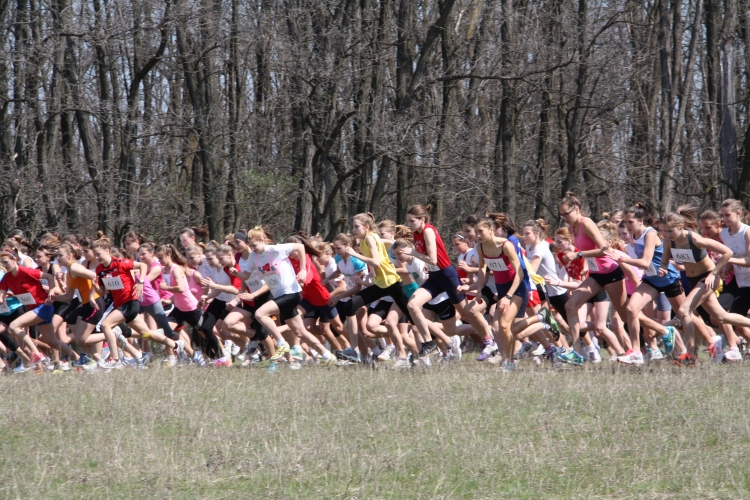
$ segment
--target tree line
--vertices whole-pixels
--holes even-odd
[[[156,238],[172,236],[183,226],[204,224],[215,239],[240,228],[266,223],[281,234],[297,230],[329,236],[344,229],[353,214],[366,211],[401,222],[411,203],[433,203],[436,223],[456,227],[462,216],[490,209],[507,212],[518,221],[539,216],[556,223],[558,198],[568,189],[580,194],[593,216],[640,201],[662,214],[685,202],[711,208],[728,195],[746,201],[750,195],[750,0],[244,0],[0,0],[3,50],[0,59],[0,230],[4,235],[17,226],[37,235],[48,229],[91,234],[98,229],[116,238],[133,229]]]

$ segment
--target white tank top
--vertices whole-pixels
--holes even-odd
[[[734,258],[742,258],[746,256],[748,251],[747,245],[744,237],[749,226],[742,224],[739,230],[733,235],[730,234],[729,228],[722,229],[720,236],[723,243],[732,250]],[[750,287],[750,268],[738,266],[734,266],[735,278],[739,287]]]

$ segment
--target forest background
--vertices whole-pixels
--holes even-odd
[[[172,237],[184,226],[206,224],[213,238],[263,222],[282,235],[298,229],[328,237],[348,227],[346,220],[362,210],[402,222],[410,204],[432,202],[436,224],[453,230],[465,215],[490,209],[508,212],[518,222],[537,216],[558,223],[557,201],[565,190],[577,191],[593,216],[640,201],[662,214],[687,201],[708,209],[730,195],[746,202],[750,194],[750,0],[127,0],[0,0],[2,48],[0,55],[0,234],[19,226],[33,237],[46,230],[90,234],[99,229],[116,238],[132,229],[157,239]]]

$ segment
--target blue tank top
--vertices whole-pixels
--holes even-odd
[[[523,280],[526,286],[527,290],[531,291],[536,290],[536,286],[532,286],[529,273],[528,274],[527,270],[524,257],[524,251],[521,245],[519,239],[514,235],[512,235],[507,238],[513,245],[515,249],[522,268],[524,273]]]
[[[654,253],[650,267],[644,272],[643,280],[654,287],[662,287],[670,285],[680,278],[680,274],[673,265],[669,262],[667,275],[661,277],[657,274],[661,263],[664,250],[663,241],[659,238],[659,245],[654,248]],[[640,238],[633,239],[633,248],[637,258],[642,259],[645,246],[645,237],[648,232],[655,230],[649,226],[642,234]]]

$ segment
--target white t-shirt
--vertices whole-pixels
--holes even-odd
[[[277,245],[266,245],[264,251],[260,254],[253,252],[250,255],[248,265],[262,274],[265,282],[271,290],[271,294],[275,298],[288,294],[301,293],[301,288],[296,278],[296,274],[292,265],[288,257],[295,250],[292,244],[279,244]]]
[[[531,250],[529,244],[526,247],[528,261],[531,262],[535,256],[539,256],[541,260],[537,273],[543,277],[547,275],[551,276],[555,280],[560,281],[558,275],[554,257],[550,250],[549,245],[546,241],[542,241]],[[561,287],[553,286],[548,283],[546,287],[551,297],[561,295],[567,293],[567,290]]]
[[[257,270],[250,267],[250,263],[249,259],[244,259],[241,255],[238,261],[238,268],[242,273],[250,272],[250,277],[244,281],[245,285],[250,292],[253,293],[259,290],[265,283],[262,278],[262,274]]]
[[[720,236],[723,243],[733,251],[733,258],[741,258],[746,256],[748,252],[748,248],[745,239],[745,234],[749,227],[742,223],[738,232],[733,235],[730,234],[729,228],[722,229]],[[750,287],[750,268],[739,266],[733,266],[736,282],[739,287]]]
[[[404,265],[406,269],[410,274],[416,283],[421,286],[426,280],[428,276],[425,270],[426,263],[414,257],[411,263],[406,262]]]
[[[225,272],[223,267],[216,269],[209,266],[209,276],[212,281],[217,284],[224,286],[232,286],[232,278]],[[225,292],[221,292],[216,298],[216,300],[220,300],[225,302],[229,302],[235,298],[236,295]]]
[[[356,283],[353,281],[352,277],[359,273],[367,271],[367,265],[363,262],[355,257],[349,256],[346,261],[338,255],[336,255],[333,260],[345,281],[347,289],[348,290],[355,287]],[[350,297],[340,299],[345,302],[350,300]]]

